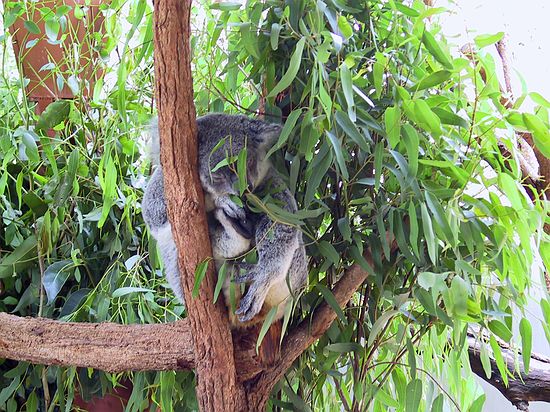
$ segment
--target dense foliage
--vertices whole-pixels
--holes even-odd
[[[491,354],[506,377],[498,341],[517,344],[528,358],[531,348],[531,327],[523,313],[532,287],[540,288],[543,265],[548,263],[548,244],[542,228],[546,214],[544,201],[522,187],[515,131],[530,130],[543,153],[549,153],[548,101],[534,93],[530,97],[539,104],[534,114],[522,113],[519,102],[511,111],[502,107],[494,60],[485,52],[501,35],[476,37],[477,65],[453,52],[431,17],[444,10],[427,8],[422,1],[374,0],[358,2],[300,0],[259,2],[253,0],[246,3],[217,3],[195,9],[193,46],[196,106],[199,113],[219,111],[265,115],[266,120],[285,123],[272,158],[299,202],[300,210],[296,215],[281,214],[280,208],[267,203],[265,209],[275,218],[302,228],[310,257],[310,287],[296,303],[292,322],[307,316],[320,301],[334,302],[330,287],[354,263],[372,273],[323,338],[305,354],[277,387],[271,406],[294,410],[481,410],[485,398],[470,376],[466,339],[468,330],[483,342],[482,361],[486,368]],[[157,255],[142,223],[139,204],[148,169],[140,137],[152,111],[152,39],[151,7],[143,0],[115,1],[103,7],[106,21],[101,54],[106,61],[104,78],[83,98],[55,103],[38,117],[22,98],[22,78],[11,77],[4,47],[0,154],[1,264],[0,310],[21,315],[38,315],[65,320],[130,323],[171,321],[183,313],[161,278]],[[121,375],[0,361],[0,409],[17,410],[25,401],[27,410],[35,410],[43,395],[42,380],[48,380],[54,406],[69,411],[76,390],[86,396],[104,391],[126,379]],[[195,409],[192,373],[132,373],[134,389],[128,410],[146,410],[151,402],[162,404],[162,411]],[[12,14],[24,14],[24,3],[6,3],[3,20],[8,27]],[[373,251],[374,269],[361,257],[367,247]],[[550,321],[550,303],[542,300],[543,312]],[[40,299],[40,278],[48,295]],[[65,10],[47,18],[62,20]],[[505,159],[499,146],[511,154]]]

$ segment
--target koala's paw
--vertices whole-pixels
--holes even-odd
[[[253,282],[256,279],[258,279],[258,275],[255,270],[257,266],[256,264],[242,263],[238,263],[234,265],[240,271],[234,276],[233,281],[236,283],[240,284]]]
[[[239,321],[244,323],[250,320],[260,312],[264,303],[267,292],[266,285],[260,285],[257,281],[251,285],[251,286],[244,297],[241,299],[239,307],[235,313],[238,317]]]
[[[244,209],[236,204],[228,197],[221,197],[217,202],[217,206],[222,209],[225,214],[231,218],[239,220],[246,220],[246,213]]]

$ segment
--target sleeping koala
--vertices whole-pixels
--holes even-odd
[[[230,196],[238,196],[237,175],[228,165],[216,168],[228,157],[238,156],[239,152],[246,147],[247,153],[247,178],[250,191],[268,191],[284,210],[293,213],[298,210],[295,200],[283,181],[265,157],[268,150],[280,134],[280,126],[238,115],[210,114],[197,119],[198,135],[199,176],[204,191],[210,237],[217,270],[228,259],[241,257],[253,248],[257,248],[258,260],[257,264],[233,263],[229,265],[234,282],[248,285],[246,292],[240,300],[236,313],[238,320],[232,318],[233,326],[245,326],[261,321],[272,307],[278,306],[276,318],[281,318],[291,295],[307,283],[307,261],[301,233],[294,227],[272,221],[267,214],[255,214],[235,203]],[[152,148],[157,167],[145,191],[142,206],[143,217],[151,233],[156,240],[164,263],[167,280],[178,298],[183,302],[177,260],[177,252],[166,211],[162,171],[159,160],[158,125],[152,124]],[[226,303],[229,304],[230,286],[229,279],[223,286]]]

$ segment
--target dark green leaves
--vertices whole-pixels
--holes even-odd
[[[61,123],[68,118],[70,110],[70,102],[67,100],[58,100],[48,105],[42,114],[41,114],[37,123],[37,129],[41,130],[45,132],[53,128]]]
[[[302,55],[305,44],[305,39],[303,36],[297,43],[294,51],[290,60],[288,69],[279,82],[271,91],[268,95],[268,98],[276,96],[288,87],[289,87],[292,82],[296,76],[300,67],[301,63]]]
[[[43,282],[43,286],[46,292],[48,299],[48,305],[52,304],[58,294],[70,275],[73,268],[73,262],[70,260],[62,260],[54,263],[47,267],[44,274]]]

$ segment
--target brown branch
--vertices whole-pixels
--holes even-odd
[[[520,410],[527,411],[529,402],[539,401],[550,402],[550,359],[544,357],[536,354],[531,354],[530,369],[528,374],[522,373],[519,376],[516,372],[513,377],[508,377],[508,386],[505,386],[501,375],[494,359],[490,359],[491,365],[491,376],[487,377],[483,368],[480,355],[480,342],[469,336],[469,346],[468,350],[471,368],[473,372],[500,391],[510,402]],[[514,371],[516,367],[516,353],[508,348],[501,347],[502,355],[509,371]],[[520,359],[519,364],[520,370],[523,370],[523,363]]]
[[[284,341],[281,351],[283,358],[274,366],[265,370],[253,384],[248,392],[248,401],[256,407],[252,410],[261,410],[267,401],[274,386],[282,377],[300,355],[325,333],[337,316],[333,309],[325,302],[315,311],[311,318],[305,319],[296,328],[292,330]],[[366,279],[369,274],[358,265],[354,263],[345,273],[335,286],[332,291],[340,307],[344,307],[356,291]],[[370,266],[374,266],[372,256],[368,250],[364,256]]]
[[[0,312],[0,357],[38,364],[50,365],[88,367],[109,372],[116,372],[146,370],[171,370],[194,368],[194,357],[190,326],[187,320],[166,324],[136,325],[122,325],[110,323],[85,323],[63,322],[42,318],[24,318]]]
[[[201,283],[198,298],[192,298],[195,270],[200,263],[211,258],[211,247],[208,232],[202,188],[198,176],[198,157],[196,115],[193,99],[193,86],[190,62],[190,18],[191,0],[156,0],[154,4],[154,47],[156,86],[156,95],[162,164],[168,213],[179,255],[178,259],[182,286],[187,306],[188,317],[193,339],[197,380],[196,392],[200,411],[236,411],[245,409],[245,395],[242,386],[238,384],[234,360],[233,347],[226,311],[221,300],[214,304],[213,293],[215,283],[213,265],[209,264],[206,276]]]
[[[516,132],[517,148],[517,160],[524,178],[528,179],[526,187],[527,193],[531,193],[531,189],[528,184],[534,183],[540,191],[538,182],[541,178],[540,169],[549,166],[548,160],[535,148],[531,134]],[[500,102],[503,106],[509,110],[513,109],[514,102],[512,98],[512,94],[508,62],[506,54],[505,44],[502,41],[497,44],[497,49],[502,61],[506,85],[508,92],[499,84],[499,89],[501,93]],[[466,44],[461,49],[461,53],[467,57],[477,69],[478,63],[477,55],[474,44]],[[505,144],[499,140],[498,145],[501,154],[505,157],[512,156]],[[479,71],[480,76],[484,83],[487,83],[487,73],[484,67],[480,66]],[[546,177],[543,173],[541,177]]]

